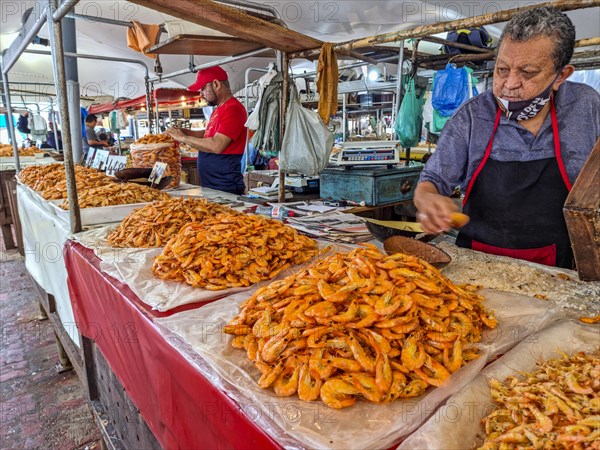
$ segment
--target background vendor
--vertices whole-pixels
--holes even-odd
[[[574,52],[575,29],[570,19],[556,8],[542,7],[516,14],[507,24],[502,34],[495,65],[493,91],[488,91],[466,102],[445,126],[438,142],[437,149],[425,166],[415,193],[414,202],[418,210],[417,217],[427,233],[438,233],[449,229],[453,225],[449,216],[460,208],[449,197],[457,185],[464,196],[463,209],[472,219],[458,234],[457,245],[492,254],[508,256],[554,266],[573,268],[573,256],[563,213],[566,198],[600,134],[600,95],[590,86],[566,81],[575,69],[569,63]]]
[[[240,195],[244,193],[245,186],[241,170],[241,161],[245,146],[246,134],[245,124],[247,117],[246,108],[232,95],[227,74],[219,65],[198,71],[196,82],[187,88],[193,91],[199,91],[209,104],[216,107],[210,118],[205,131],[195,131],[170,128],[165,131],[173,138],[198,150],[198,158],[197,165],[201,186]]]
[[[86,155],[90,147],[95,148],[101,149],[105,147],[109,147],[109,143],[106,141],[100,140],[95,131],[98,120],[96,114],[89,114],[85,119],[85,136],[86,136],[83,140],[83,147],[84,155]]]

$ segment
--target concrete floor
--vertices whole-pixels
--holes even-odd
[[[100,435],[87,402],[83,387],[73,370],[59,374],[55,368],[59,358],[51,321],[41,319],[39,304],[23,260],[16,250],[5,251],[0,238],[0,357],[0,449],[100,449]]]

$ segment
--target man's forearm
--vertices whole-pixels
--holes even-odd
[[[200,151],[207,153],[213,153],[217,154],[221,153],[224,149],[216,142],[214,138],[202,138],[190,136],[186,136],[186,137],[178,139],[182,142]]]

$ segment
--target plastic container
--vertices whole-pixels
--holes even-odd
[[[281,220],[286,217],[294,217],[294,211],[289,208],[282,206],[257,206],[255,213],[266,216],[272,218]]]

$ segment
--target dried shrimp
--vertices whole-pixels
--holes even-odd
[[[600,357],[579,352],[575,355],[552,359],[544,362],[536,372],[523,374],[523,379],[511,375],[503,382],[494,379],[490,381],[491,394],[498,407],[482,420],[486,433],[485,443],[478,450],[515,449],[521,448],[550,449],[600,449]]]
[[[432,266],[418,258],[400,253],[389,256],[383,254],[374,246],[367,245],[347,253],[337,253],[323,259],[293,275],[260,288],[242,304],[240,313],[227,324],[224,331],[235,336],[231,345],[244,349],[262,375],[258,383],[263,389],[273,386],[277,395],[298,395],[301,400],[314,400],[320,397],[325,404],[333,408],[349,407],[359,398],[378,403],[391,402],[401,397],[414,397],[423,393],[429,385],[438,386],[468,361],[478,357],[477,349],[472,345],[480,340],[483,326],[496,327],[496,320],[482,305],[482,297],[473,292],[474,287],[454,285]]]
[[[308,237],[301,235],[294,229],[278,221],[244,214],[221,214],[200,223],[191,223],[184,228],[168,242],[162,254],[156,258],[153,267],[153,274],[160,278],[172,281],[183,281],[193,286],[213,290],[246,286],[274,278],[279,273],[294,264],[302,264],[317,254],[316,242]]]
[[[165,245],[169,239],[179,232],[187,223],[197,222],[224,212],[235,213],[231,208],[210,202],[205,199],[193,199],[171,198],[166,200],[158,201],[136,210],[124,219],[121,223],[107,238],[108,243],[114,247],[136,247],[140,248],[161,247]]]
[[[78,199],[80,208],[97,207],[101,207],[128,204],[150,202],[158,200],[165,200],[170,198],[168,194],[149,187],[132,183],[113,183],[90,189],[83,189],[78,192]],[[70,207],[66,198],[60,208],[67,209]]]

